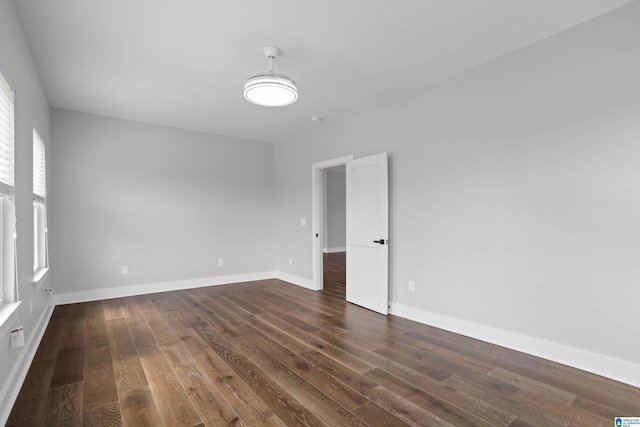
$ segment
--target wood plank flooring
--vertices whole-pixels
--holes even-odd
[[[323,294],[336,298],[342,301],[346,301],[346,252],[339,252],[335,253],[323,253]]]
[[[393,316],[383,316],[344,302],[344,254],[325,255],[325,290],[317,293],[275,279],[61,306],[56,308],[8,421],[9,426],[248,426],[344,425],[398,426],[411,425],[466,426],[612,426],[614,416],[640,416],[640,389],[548,361]]]

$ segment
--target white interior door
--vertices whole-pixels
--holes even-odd
[[[347,204],[347,273],[346,296],[347,301],[386,315],[388,311],[388,167],[387,152],[368,157],[349,161],[346,166]]]

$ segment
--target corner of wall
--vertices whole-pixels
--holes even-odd
[[[290,283],[304,288],[316,291],[317,289],[315,288],[311,279],[305,278],[298,276],[278,271],[276,273],[276,278]]]

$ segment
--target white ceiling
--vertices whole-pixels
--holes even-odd
[[[326,121],[426,86],[576,25],[625,4],[631,0],[227,0],[14,0],[34,55],[50,104],[54,107],[167,126],[271,142],[282,141],[314,125],[309,117],[320,116]],[[288,75],[298,83],[300,98],[295,104],[281,108],[258,107],[244,100],[242,93],[245,78],[268,70],[268,62],[261,51],[265,45],[275,45],[283,51],[273,70]]]

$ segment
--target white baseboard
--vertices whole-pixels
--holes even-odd
[[[2,402],[0,409],[0,425],[5,425],[7,422],[14,404],[18,396],[41,340],[45,332],[54,309],[52,304],[42,313],[30,338],[20,352],[15,358],[16,363],[10,374],[9,378],[5,379],[0,394],[0,402]]]
[[[261,272],[220,276],[174,281],[135,285],[66,293],[55,294],[55,305],[99,300],[170,291],[202,287],[244,282],[258,280],[271,279],[277,277],[276,272]]]
[[[302,287],[312,290],[318,290],[314,286],[312,280],[298,276],[278,271],[276,274],[276,278],[293,284]]]
[[[391,314],[432,326],[526,353],[613,379],[640,388],[640,365],[608,356],[529,336],[439,314],[422,310],[396,303],[391,303]]]
[[[331,253],[342,252],[346,252],[346,247],[332,247],[330,248],[323,248],[323,253]]]
[[[287,273],[270,271],[268,272],[262,272],[201,278],[178,281],[173,281],[118,287],[99,289],[84,291],[54,294],[55,305],[66,304],[99,300],[170,291],[202,287],[213,286],[236,283],[277,278],[308,289],[316,290],[313,286],[312,280],[293,275]]]

